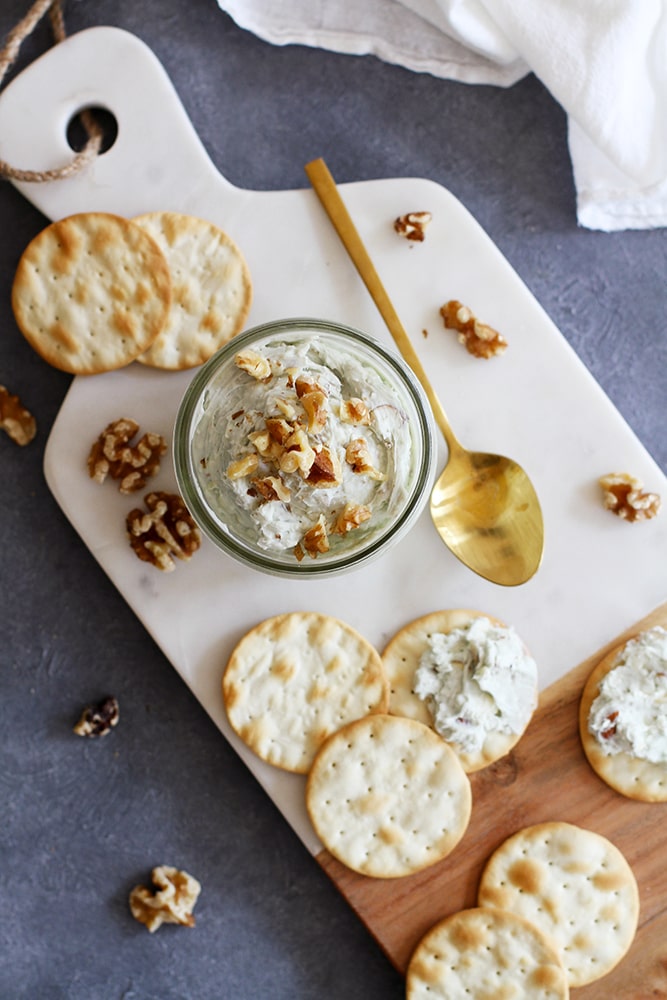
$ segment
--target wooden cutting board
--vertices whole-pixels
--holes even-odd
[[[598,981],[570,992],[579,1000],[645,1000],[667,997],[667,803],[647,804],[630,800],[613,791],[594,774],[585,757],[579,740],[578,711],[581,692],[592,669],[610,649],[640,631],[658,625],[667,628],[667,602],[545,690],[531,724],[513,752],[489,767],[472,775],[473,809],[469,828],[454,852],[440,863],[413,876],[392,880],[373,879],[351,872],[324,850],[316,858],[345,896],[395,966],[404,973],[415,945],[430,927],[445,916],[476,904],[477,885],[485,862],[498,845],[524,826],[547,821],[566,821],[604,835],[624,853],[637,878],[640,895],[639,929],[630,951],[614,970]]]

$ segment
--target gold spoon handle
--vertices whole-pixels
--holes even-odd
[[[343,201],[333,178],[324,160],[320,158],[310,162],[304,168],[311,184],[369,292],[403,357],[420,382],[430,403],[437,424],[442,432],[450,452],[460,448],[441,403],[432,387],[423,367],[378,275]]]

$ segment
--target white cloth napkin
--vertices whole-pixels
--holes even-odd
[[[667,0],[216,0],[239,25],[273,44],[296,43],[354,54],[371,54],[409,69],[463,82],[509,86],[532,70],[568,114],[569,147],[577,194],[577,215],[580,226],[607,231],[667,226]]]

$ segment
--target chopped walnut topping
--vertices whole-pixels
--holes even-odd
[[[267,428],[266,430],[253,432],[248,435],[249,440],[255,448],[259,455],[268,461],[277,462],[282,454],[284,449],[280,443],[272,439],[272,438]]]
[[[230,463],[225,472],[230,479],[235,480],[250,475],[256,472],[259,466],[259,459],[257,454],[253,453],[244,456]]]
[[[364,401],[356,397],[353,397],[348,400],[344,400],[341,404],[339,413],[341,422],[367,426],[370,425],[371,420],[368,408]]]
[[[308,484],[314,487],[320,487],[325,488],[335,486],[341,481],[342,475],[340,464],[338,459],[335,453],[325,446],[315,452],[313,463],[306,477]]]
[[[361,505],[348,503],[341,512],[338,517],[333,531],[338,534],[346,534],[371,518],[372,514],[371,510],[365,505]]]
[[[291,492],[288,486],[278,477],[269,476],[264,478],[255,478],[251,479],[251,485],[262,500],[267,501],[279,500],[283,502],[288,502],[291,496]]]
[[[327,420],[328,413],[326,405],[327,395],[320,389],[316,388],[304,394],[301,398],[301,403],[304,409],[307,419],[307,431],[311,434],[317,434],[325,427]]]
[[[271,377],[272,373],[269,361],[257,352],[249,349],[238,353],[235,358],[235,364],[248,374],[259,381],[268,381]]]
[[[304,478],[308,476],[315,460],[315,452],[309,441],[306,432],[301,428],[297,427],[290,435],[285,442],[285,450],[279,460],[280,469],[287,473],[298,471]]]
[[[191,927],[195,925],[193,911],[201,890],[201,884],[188,873],[169,866],[160,866],[153,869],[151,876],[153,889],[140,885],[134,886],[129,897],[129,904],[132,916],[152,933],[164,923],[177,924]]]
[[[383,474],[373,467],[367,441],[363,438],[358,438],[350,441],[346,448],[345,455],[346,462],[351,466],[353,472],[359,474],[368,474],[373,480],[381,481],[385,478]]]
[[[117,699],[113,697],[108,697],[96,705],[89,705],[83,711],[77,723],[73,728],[73,732],[78,735],[91,738],[104,736],[108,734],[112,728],[116,726],[119,720],[119,707]]]
[[[139,558],[166,572],[172,571],[175,566],[174,557],[187,561],[201,545],[201,535],[182,499],[179,495],[162,492],[153,492],[144,497],[148,513],[136,508],[128,514],[126,522],[131,546]]]
[[[642,492],[643,486],[641,481],[626,473],[614,473],[603,476],[598,480],[603,492],[603,503],[605,507],[620,517],[630,522],[648,520],[657,515],[661,506],[661,498],[657,493]]]
[[[306,531],[302,539],[302,545],[304,550],[314,559],[320,553],[326,553],[329,549],[329,544],[325,522],[324,515],[321,514],[316,524]]]
[[[90,451],[87,462],[90,477],[99,483],[103,483],[108,476],[119,481],[120,493],[128,494],[144,487],[148,478],[157,474],[160,468],[160,461],[167,449],[166,441],[161,435],[154,433],[145,433],[135,445],[129,444],[139,431],[139,425],[131,418],[122,418],[109,424],[94,443]]]
[[[413,241],[424,241],[425,237],[425,231],[432,219],[432,213],[425,211],[411,212],[394,219],[394,228],[397,233],[407,239]]]
[[[36,422],[34,417],[22,404],[17,395],[11,395],[4,385],[0,385],[0,426],[17,445],[24,446],[31,442],[36,434]]]
[[[456,300],[450,300],[441,307],[440,312],[446,327],[458,331],[458,339],[473,356],[486,359],[503,353],[507,347],[507,343],[500,333],[489,326],[480,322],[473,314],[470,309]]]
[[[288,423],[284,418],[266,418],[266,427],[272,440],[284,446],[294,431],[292,424]]]
[[[298,415],[294,406],[290,400],[282,399],[276,399],[276,405],[287,421],[291,422],[295,421]]]

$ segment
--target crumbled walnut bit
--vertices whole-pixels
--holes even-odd
[[[334,533],[343,535],[354,529],[364,522],[370,519],[372,515],[371,511],[366,505],[362,505],[347,503],[338,516],[334,529]]]
[[[167,449],[166,441],[161,435],[154,433],[145,433],[135,445],[129,444],[139,431],[139,425],[131,418],[122,418],[110,423],[92,445],[87,462],[90,477],[99,483],[103,483],[108,476],[119,481],[120,493],[128,494],[144,487],[148,478],[157,474],[160,468],[160,461]]]
[[[249,433],[248,438],[260,456],[268,461],[278,461],[284,449],[280,443],[272,439],[268,430],[264,430]]]
[[[326,392],[316,383],[302,375],[297,377],[294,383],[294,387],[299,400],[306,394],[317,391],[322,392],[326,397]]]
[[[304,409],[307,419],[307,431],[311,434],[316,434],[323,430],[327,423],[328,411],[326,405],[327,396],[321,389],[315,388],[313,390],[303,394],[301,398],[301,403]]]
[[[73,732],[78,735],[91,738],[104,736],[108,734],[112,728],[116,726],[119,720],[119,707],[117,699],[113,697],[107,697],[96,705],[89,705],[83,711],[77,723],[73,728]]]
[[[36,422],[34,417],[22,404],[17,395],[11,395],[4,385],[0,385],[0,426],[17,445],[24,446],[31,442],[36,434]]]
[[[302,539],[302,545],[304,550],[314,559],[320,553],[326,553],[329,549],[329,544],[324,516],[321,514],[318,520],[304,535]]]
[[[154,889],[139,884],[133,888],[129,897],[129,904],[132,916],[152,933],[164,923],[175,924],[191,927],[195,925],[193,911],[201,890],[201,884],[188,873],[169,866],[160,866],[153,869],[151,876]]]
[[[363,400],[357,397],[353,397],[342,401],[339,414],[341,422],[367,426],[371,424],[370,413],[366,404]]]
[[[315,452],[312,465],[306,477],[308,484],[314,487],[320,487],[324,488],[331,487],[340,483],[342,476],[340,465],[337,455],[325,446]]]
[[[278,461],[281,471],[288,473],[298,471],[305,479],[308,475],[316,458],[314,449],[313,449],[304,430],[297,427],[285,442],[285,450]]]
[[[407,239],[413,241],[424,241],[425,237],[425,231],[432,219],[432,213],[425,211],[411,212],[394,219],[394,228],[397,233]]]
[[[176,567],[172,557],[187,561],[201,545],[201,535],[182,499],[179,495],[162,492],[153,492],[144,497],[148,513],[136,508],[128,514],[126,522],[131,546],[139,558],[166,572],[172,571]]]
[[[250,453],[230,463],[226,471],[228,478],[234,480],[250,475],[256,472],[259,466],[259,459],[257,453]]]
[[[279,500],[283,502],[289,501],[291,494],[289,487],[278,477],[269,476],[264,478],[252,478],[251,484],[263,501],[270,501]]]
[[[620,517],[631,522],[649,520],[658,514],[661,506],[661,498],[657,493],[642,492],[643,486],[641,481],[626,473],[614,473],[603,476],[598,480],[603,492],[603,503],[605,507]]]
[[[235,358],[235,364],[252,377],[259,381],[268,381],[272,375],[269,361],[257,352],[249,349],[238,353]]]
[[[284,446],[294,431],[294,427],[283,418],[274,418],[266,418],[266,427],[271,439]]]
[[[458,339],[473,356],[486,359],[503,353],[507,347],[507,343],[500,333],[489,326],[480,322],[473,314],[470,309],[456,300],[450,300],[441,307],[440,312],[446,327],[458,331]]]
[[[351,466],[353,472],[359,474],[368,474],[373,480],[381,481],[385,478],[383,474],[372,465],[370,454],[367,441],[363,438],[359,438],[351,440],[346,448],[345,457],[347,464]]]
[[[292,422],[296,420],[298,414],[294,406],[290,400],[278,398],[275,402],[276,407],[278,408],[288,422]]]

